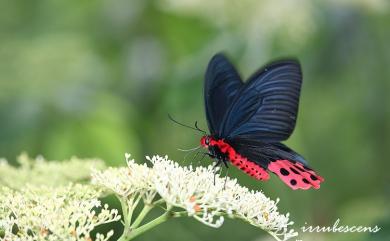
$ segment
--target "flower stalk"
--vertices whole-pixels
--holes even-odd
[[[125,225],[125,230],[122,235],[117,241],[127,241],[131,240],[153,228],[173,218],[176,218],[188,216],[188,213],[184,211],[178,211],[176,212],[172,211],[172,206],[165,209],[166,211],[161,215],[149,222],[140,226],[141,222],[145,219],[146,215],[154,208],[158,206],[158,204],[163,203],[162,199],[159,200],[150,204],[145,204],[143,208],[139,214],[134,222],[129,226]],[[126,210],[128,207],[121,207]]]
[[[133,224],[130,225],[130,229],[132,229],[132,230],[137,228],[143,220],[147,214],[148,214],[150,210],[152,210],[154,206],[150,204],[145,204],[139,215],[138,215],[136,219],[133,223]]]
[[[139,226],[141,222],[142,222],[146,215],[153,207],[152,205],[146,205],[138,216],[136,220],[133,224],[129,226],[125,225],[124,230],[125,230],[122,235],[118,240],[119,241],[127,241],[131,240],[149,230],[175,216],[173,214],[169,209],[166,212],[155,219],[141,226]]]

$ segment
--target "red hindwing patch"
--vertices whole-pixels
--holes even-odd
[[[277,175],[278,175],[281,180],[294,190],[299,189],[303,189],[305,190],[313,187],[316,189],[320,188],[320,183],[324,181],[324,180],[321,176],[317,175],[314,171],[304,167],[302,163],[296,162],[295,163],[288,160],[279,160],[272,162],[268,165],[268,169]]]
[[[298,189],[308,189],[312,187],[316,189],[320,188],[320,183],[324,181],[322,177],[318,175],[312,170],[307,168],[302,164],[298,162],[294,162],[287,160],[276,160],[269,163],[267,169],[271,171],[276,174],[279,178],[291,188],[295,190]],[[258,164],[242,156],[238,153],[227,143],[220,139],[221,140],[210,139],[209,145],[213,146],[217,146],[222,153],[227,154],[230,162],[237,167],[255,179],[264,181],[270,178],[269,174],[266,169],[265,169]]]

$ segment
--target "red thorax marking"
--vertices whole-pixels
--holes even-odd
[[[218,147],[221,152],[228,155],[227,156],[231,163],[249,175],[258,180],[267,180],[269,179],[269,175],[267,171],[260,166],[242,156],[233,149],[235,148],[232,147],[227,143],[222,140],[223,139],[216,140],[211,137],[207,137],[202,137],[201,142],[202,146],[206,147],[210,146],[214,146]]]

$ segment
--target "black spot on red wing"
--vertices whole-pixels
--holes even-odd
[[[281,167],[280,172],[283,176],[285,176],[289,175],[289,172],[284,168],[282,168]]]
[[[323,178],[317,175],[314,171],[310,171],[302,164],[297,162],[295,163],[289,160],[278,160],[268,163],[268,170],[278,175],[281,180],[293,189],[308,189],[312,187],[317,189],[321,186],[319,185],[323,180]],[[290,173],[288,175],[283,175],[283,168]]]
[[[298,174],[300,173],[294,168],[292,166],[290,169],[293,173]]]

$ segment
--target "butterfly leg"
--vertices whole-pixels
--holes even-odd
[[[214,186],[216,182],[216,176],[218,169],[217,167],[221,165],[223,162],[224,161],[218,158],[216,158],[217,160],[213,167],[214,171],[215,169],[214,174]],[[215,156],[214,157],[215,159]]]
[[[210,153],[204,153],[204,154],[209,156],[210,158],[214,159],[218,158],[216,156]]]
[[[224,188],[225,189],[226,188],[226,184],[228,175],[229,169],[226,169],[225,175]]]
[[[218,158],[214,166],[213,165],[214,170],[216,168],[224,162],[219,159]]]
[[[228,163],[228,159],[227,158],[223,158],[222,161],[225,167],[228,168],[229,168]]]

